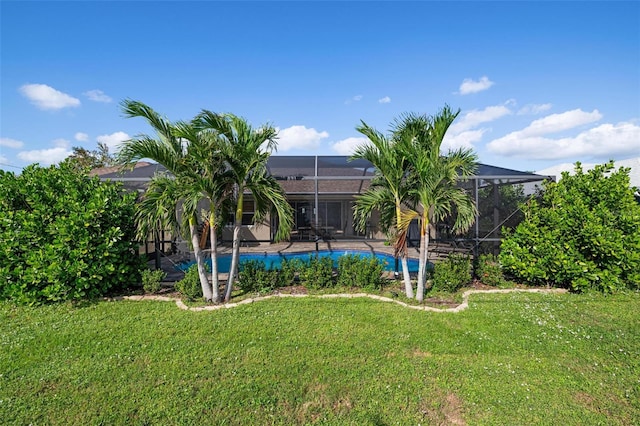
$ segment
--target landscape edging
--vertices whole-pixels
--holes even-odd
[[[468,308],[468,299],[470,295],[475,294],[508,293],[516,292],[535,293],[554,293],[558,294],[567,293],[567,289],[501,289],[479,290],[472,289],[464,292],[462,296],[462,303],[455,307],[451,308],[437,308],[429,306],[412,305],[401,301],[386,297],[364,293],[355,293],[351,294],[347,293],[319,295],[293,294],[277,294],[245,299],[239,302],[230,303],[197,307],[189,307],[180,299],[171,297],[154,295],[126,296],[121,298],[125,300],[140,301],[148,300],[157,301],[174,301],[179,309],[195,312],[234,308],[243,305],[279,297],[311,297],[324,299],[337,298],[351,298],[364,297],[385,302],[394,303],[407,308],[424,311],[435,312],[448,312],[455,313],[460,312]]]

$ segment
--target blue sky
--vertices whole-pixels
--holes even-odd
[[[156,1],[122,2],[63,2],[1,1],[0,168],[16,171],[33,162],[52,164],[70,154],[73,145],[93,149],[100,140],[115,149],[120,141],[137,134],[151,132],[142,119],[124,119],[118,103],[126,97],[144,102],[172,120],[190,119],[202,109],[239,114],[256,126],[268,122],[280,129],[279,155],[346,154],[363,139],[355,129],[361,119],[385,132],[393,120],[404,112],[434,114],[446,104],[462,111],[445,140],[445,147],[473,147],[481,162],[521,170],[539,170],[558,163],[619,160],[640,155],[640,2],[178,2]]]

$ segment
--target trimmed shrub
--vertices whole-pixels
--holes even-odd
[[[18,175],[0,170],[0,278],[0,298],[26,304],[37,304],[67,300],[76,300],[99,297],[113,291],[120,291],[140,281],[140,271],[143,265],[135,238],[134,210],[136,194],[124,193],[120,184],[101,182],[98,177],[90,177],[69,164],[45,168],[35,165],[28,166]]]
[[[298,259],[293,259],[289,260],[283,259],[281,263],[280,273],[278,274],[279,280],[279,287],[283,287],[291,285],[294,281],[296,277],[297,272],[301,270],[303,263]]]
[[[492,254],[484,254],[479,256],[476,273],[477,278],[485,285],[494,286],[501,286],[506,283],[498,257]]]
[[[335,283],[333,279],[333,262],[331,258],[327,257],[317,257],[313,255],[310,255],[308,263],[302,265],[299,273],[300,283],[308,288],[317,289],[334,287]]]
[[[239,289],[246,293],[269,293],[279,286],[279,270],[267,270],[264,262],[257,260],[249,260],[240,263],[238,279],[237,284]]]
[[[627,288],[640,289],[640,206],[634,198],[634,191],[629,184],[629,169],[613,170],[613,161],[585,173],[577,162],[574,175],[564,172],[559,183],[548,183],[538,200],[533,200],[522,207],[526,219],[512,232],[508,232],[501,246],[500,260],[506,272],[518,279],[532,285],[554,285],[578,291],[595,290],[607,293]]]
[[[200,281],[197,264],[194,264],[188,268],[183,279],[175,283],[175,289],[183,295],[187,299],[191,301],[201,300],[203,298],[202,287]],[[205,264],[205,267],[209,273],[210,271],[207,264]]]
[[[167,276],[162,270],[152,270],[146,269],[142,271],[141,277],[144,291],[148,293],[157,293],[161,288],[161,284],[162,280]]]
[[[380,261],[374,257],[369,258],[356,255],[346,255],[340,257],[338,261],[337,281],[337,285],[345,287],[356,287],[372,291],[382,290],[385,279],[381,278],[384,268]]]
[[[472,280],[470,257],[453,253],[448,256],[446,260],[436,263],[433,272],[433,285],[432,289],[438,291],[455,292]]]

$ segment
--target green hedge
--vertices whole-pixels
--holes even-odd
[[[0,298],[26,304],[93,298],[135,283],[139,283],[141,263],[136,249],[134,216],[135,194],[124,193],[119,185],[101,182],[97,177],[91,177],[65,164],[44,168],[34,165],[26,167],[20,175],[0,170]]]
[[[523,206],[525,220],[502,241],[500,258],[504,271],[521,281],[536,285],[554,285],[578,291],[595,290],[605,292],[640,288],[640,206],[634,198],[634,191],[629,184],[629,169],[613,170],[614,166],[612,161],[585,173],[577,162],[574,176],[564,172],[559,183],[547,184],[541,196]]]

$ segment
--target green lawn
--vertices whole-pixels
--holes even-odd
[[[520,294],[471,295],[469,309],[458,314],[421,312],[367,299],[274,299],[230,309],[197,313],[179,310],[172,302],[101,302],[80,307],[64,305],[29,308],[0,304],[0,424],[62,424],[314,424],[393,425],[438,424],[553,425],[640,424],[640,293],[613,296]]]

